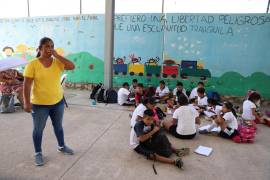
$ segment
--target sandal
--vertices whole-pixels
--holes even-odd
[[[175,153],[178,157],[182,157],[188,155],[189,155],[190,151],[190,148],[182,148],[180,149],[175,149]]]

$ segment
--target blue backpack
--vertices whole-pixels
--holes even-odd
[[[215,100],[218,102],[222,101],[221,100],[220,96],[217,92],[213,91],[209,91],[208,93],[207,91],[207,97]]]

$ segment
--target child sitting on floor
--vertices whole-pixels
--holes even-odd
[[[205,89],[203,88],[198,88],[197,91],[198,96],[197,101],[199,109],[198,111],[201,113],[203,113],[204,109],[205,111],[208,104],[207,99],[208,99],[206,95],[205,94]]]
[[[173,115],[173,120],[170,120],[163,122],[163,127],[167,130],[174,136],[177,138],[184,139],[191,139],[195,137],[196,135],[196,124],[200,124],[199,114],[196,110],[195,108],[189,106],[188,103],[188,98],[183,94],[178,97],[178,98],[180,106],[178,109],[176,109]]]
[[[219,113],[220,115],[221,109],[222,111],[222,106],[218,104],[218,103],[215,99],[209,98],[207,99],[208,105],[207,110],[204,111],[204,114],[209,118],[215,118]]]
[[[175,104],[174,106],[175,102],[174,104],[174,98],[170,97],[169,98],[167,101],[166,112],[168,115],[172,115],[175,109],[174,110]]]
[[[197,92],[198,88],[204,88],[204,83],[202,82],[198,82],[197,87],[193,88],[190,94],[189,99],[197,98],[198,97],[198,93]]]
[[[159,88],[158,86],[156,90],[156,94],[155,98],[160,99],[160,101],[165,101],[165,103],[167,99],[168,99],[170,91],[168,87],[166,86],[165,81],[161,80],[160,83]]]
[[[130,93],[130,97],[134,97],[136,92],[136,90],[138,83],[137,79],[133,79],[132,82],[132,83],[129,89]]]
[[[130,106],[135,104],[135,102],[130,100],[129,97],[130,99],[130,91],[127,89],[129,89],[129,85],[126,81],[125,84],[124,82],[122,86],[118,91],[117,96],[118,100],[118,104],[122,106]]]
[[[155,99],[153,98],[147,98],[143,100],[143,102],[136,107],[132,114],[132,116],[130,124],[131,128],[133,128],[138,121],[142,120],[144,111],[147,109],[153,109],[155,106]]]
[[[189,100],[189,105],[187,105],[197,110],[201,109],[197,106],[198,103],[197,98],[193,98]]]
[[[238,131],[238,123],[236,117],[237,116],[233,107],[233,104],[229,102],[224,102],[221,112],[217,116],[214,121],[208,129],[202,130],[198,132],[201,134],[206,134],[211,133],[211,130],[216,127],[220,127],[221,130],[219,134],[222,137],[228,139],[232,139],[235,141],[236,137],[240,142],[240,135]]]
[[[178,96],[181,94],[183,94],[187,96],[186,93],[186,91],[183,87],[183,83],[181,82],[177,82],[176,88],[173,90],[173,96],[175,101],[178,102]]]
[[[179,168],[183,168],[183,163],[181,159],[181,158],[176,159],[176,160],[169,158],[173,152],[174,153],[180,157],[189,153],[189,149],[175,149],[170,143],[168,139],[165,134],[161,131],[159,126],[155,126],[153,123],[153,118],[154,114],[152,110],[149,109],[144,111],[143,119],[142,121],[138,121],[134,127],[131,131],[130,136],[130,144],[137,153],[143,155],[148,159],[151,159],[170,164],[174,165]],[[155,170],[153,166],[154,172]]]
[[[135,105],[138,106],[141,102],[142,104],[142,102],[144,98],[144,87],[142,83],[139,83],[136,88],[135,99]]]
[[[256,111],[256,107],[257,109],[256,103],[258,103],[260,101],[261,97],[257,92],[254,92],[250,94],[247,100],[244,101],[243,106],[243,112],[242,116],[244,123],[246,123],[248,125],[256,126],[256,123],[260,123],[261,122],[261,118],[257,112]]]

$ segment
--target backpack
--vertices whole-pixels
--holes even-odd
[[[106,92],[107,91],[103,88],[101,88],[98,93],[97,96],[97,102],[101,102],[99,103],[105,102]]]
[[[117,103],[117,99],[118,97],[117,93],[114,89],[110,89],[106,91],[106,98],[105,99],[106,103]]]
[[[0,101],[0,112],[3,113],[11,113],[15,112],[14,99],[14,95],[2,95]]]
[[[213,91],[209,91],[207,94],[207,98],[210,98],[216,100],[218,102],[222,101],[221,100],[220,95],[219,96],[218,92]]]
[[[90,99],[96,99],[98,92],[102,86],[102,83],[100,83],[94,87],[90,95]]]

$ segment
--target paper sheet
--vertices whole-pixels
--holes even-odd
[[[212,129],[211,132],[214,132],[219,133],[221,131],[220,127],[216,127]],[[199,131],[207,129],[212,125],[207,125],[203,126],[197,129],[201,130]]]
[[[206,156],[210,156],[211,152],[212,154],[213,148],[208,147],[204,146],[199,146],[195,151],[195,153]]]

